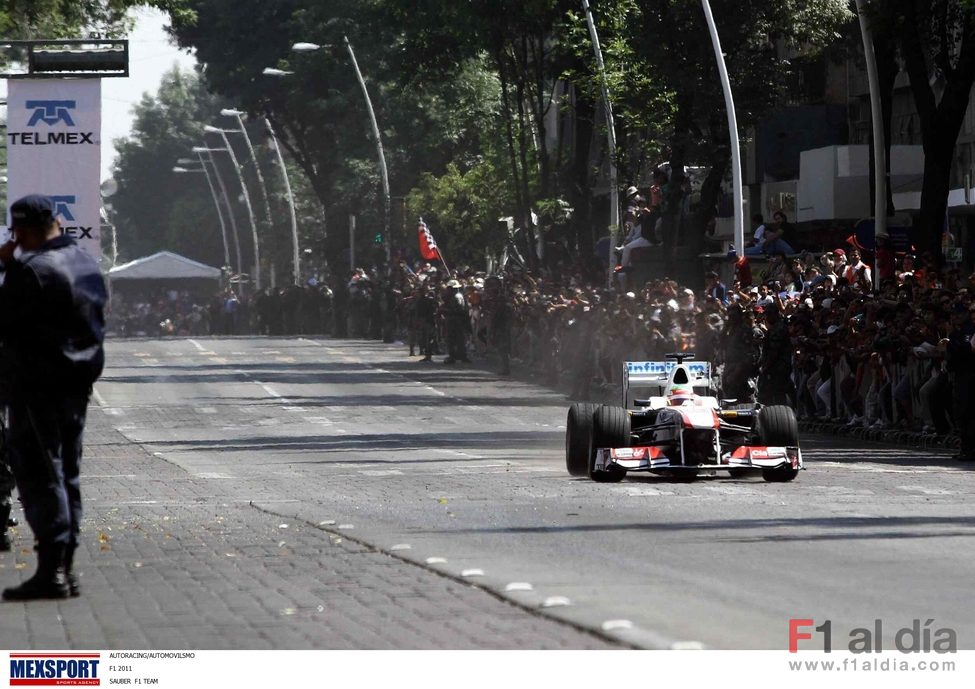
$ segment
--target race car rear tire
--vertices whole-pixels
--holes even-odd
[[[596,408],[593,417],[593,443],[588,466],[588,473],[591,480],[598,482],[619,482],[626,476],[626,471],[617,465],[608,470],[598,470],[594,468],[597,448],[610,448],[629,447],[631,443],[631,420],[627,410],[621,407],[604,405]]]
[[[799,442],[798,435],[798,426],[794,411],[790,407],[783,405],[777,405],[762,408],[759,412],[756,425],[761,445],[776,447],[797,447]],[[788,482],[794,480],[800,471],[787,466],[773,469],[764,469],[762,473],[764,480],[768,482]]]
[[[595,405],[591,403],[573,403],[568,410],[566,426],[566,467],[569,475],[584,477],[588,476],[593,444],[593,417],[595,409]]]

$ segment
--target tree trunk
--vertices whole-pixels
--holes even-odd
[[[957,28],[960,43],[957,47],[957,59],[952,67],[943,52],[933,55],[932,62],[941,66],[942,94],[939,100],[936,96],[928,71],[926,30],[948,31],[946,26],[938,27],[938,22],[945,23],[945,17],[932,18],[930,4],[911,0],[901,0],[893,3],[891,9],[902,15],[898,37],[920,121],[925,158],[925,169],[918,226],[914,234],[915,242],[922,251],[930,251],[937,264],[941,262],[940,240],[947,207],[954,147],[966,113],[975,76],[975,41],[972,37],[972,10],[965,10],[961,26]]]
[[[593,136],[594,103],[575,89],[575,106],[573,112],[573,139],[570,186],[574,211],[573,216],[576,246],[579,251],[591,254],[601,233],[595,234],[592,210],[590,160],[590,153]]]

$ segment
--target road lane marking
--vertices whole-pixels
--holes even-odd
[[[264,383],[259,383],[260,387],[271,396],[276,398],[281,399],[283,396],[268,385]]]
[[[97,389],[93,389],[93,397],[97,405],[103,408],[107,406],[106,402],[104,398]]]
[[[383,477],[403,475],[402,470],[361,470],[359,473],[365,476],[378,477]]]
[[[668,491],[648,486],[636,485],[625,485],[620,487],[623,493],[629,496],[636,497],[672,496],[676,494],[672,491]]]
[[[188,342],[192,344],[197,350],[201,352],[204,352],[209,351],[204,347],[200,344],[200,343],[193,339],[188,339]]]
[[[424,562],[428,565],[439,564],[447,564],[447,559],[443,557],[434,556],[432,557],[427,557]]]
[[[569,598],[562,596],[551,596],[544,599],[540,606],[543,608],[562,607],[567,606],[571,606],[572,604]]]
[[[475,577],[479,577],[484,576],[484,570],[479,568],[472,568],[468,569],[461,570],[460,576],[466,578]]]
[[[405,543],[394,544],[389,550],[393,552],[399,551],[410,550],[412,545]]]
[[[958,495],[956,491],[941,489],[928,488],[920,486],[898,486],[898,489],[903,491],[920,493],[924,495],[937,496],[943,496]]]
[[[608,620],[602,623],[601,628],[604,631],[626,630],[634,628],[632,621],[624,619],[615,619],[613,620]]]
[[[505,592],[523,592],[532,591],[533,587],[531,583],[527,582],[512,582],[507,584],[505,588]]]

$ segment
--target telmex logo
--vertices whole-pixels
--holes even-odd
[[[100,686],[101,682],[98,673],[100,661],[100,653],[79,653],[51,655],[36,653],[10,653],[10,686]]]
[[[28,100],[25,105],[27,109],[35,109],[27,124],[28,127],[35,127],[40,121],[51,126],[63,121],[67,126],[76,126],[69,112],[76,108],[76,101],[72,100]]]
[[[54,216],[60,216],[66,221],[75,221],[75,218],[71,210],[71,206],[76,203],[76,197],[73,195],[64,195],[60,196],[50,196],[55,205]]]

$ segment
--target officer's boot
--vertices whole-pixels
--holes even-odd
[[[11,542],[7,531],[11,508],[9,501],[0,499],[0,552],[11,551]]]
[[[75,552],[77,548],[77,544],[70,544],[66,546],[63,561],[63,568],[66,581],[69,591],[70,597],[76,597],[80,596],[80,585],[77,573],[73,569],[73,564]]]
[[[2,596],[5,601],[22,601],[40,599],[57,599],[68,598],[69,590],[62,571],[62,566],[66,547],[62,544],[38,544],[38,563],[37,570],[34,575],[19,586],[5,589]]]

